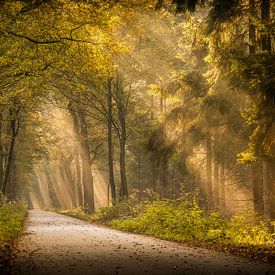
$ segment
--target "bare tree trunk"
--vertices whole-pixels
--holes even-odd
[[[154,97],[152,96],[150,96],[151,105],[150,118],[152,120],[156,119],[155,118],[154,109],[155,104]]]
[[[13,151],[13,160],[11,164],[10,171],[9,179],[9,183],[6,188],[6,196],[11,200],[16,200],[17,193],[19,190],[18,191],[17,181],[16,172],[15,155]]]
[[[121,186],[120,195],[121,193],[121,198],[124,199],[128,198],[128,190],[126,172],[126,150],[125,152],[126,146],[126,129],[124,129],[123,131],[122,129],[120,140],[120,170]]]
[[[271,220],[275,220],[275,161],[274,159],[267,161],[267,169],[269,173],[269,177],[270,183],[269,187],[270,187],[269,193],[270,195],[270,218]],[[275,123],[273,120],[273,122],[270,129],[270,136],[273,137],[275,136]],[[274,141],[271,147],[271,152],[274,157],[275,155],[275,143]],[[273,230],[275,233],[275,227],[274,225]]]
[[[87,124],[84,112],[80,109],[78,113],[79,114],[80,130],[82,140],[81,141],[82,148],[81,152],[82,162],[83,175],[84,197],[85,211],[90,214],[95,213],[94,196],[93,179],[91,167],[91,161],[89,148],[88,137],[88,133]]]
[[[154,159],[151,161],[152,165],[152,180],[153,188],[154,192],[157,192],[158,187],[157,180],[157,174],[155,161]]]
[[[1,111],[0,114],[0,183],[2,183],[3,179],[4,170],[2,169],[4,168],[3,165],[3,149],[2,136],[3,120],[3,115]]]
[[[71,204],[70,206],[71,208],[75,208],[76,206],[76,198],[75,194],[76,190],[75,189],[75,184],[72,173],[71,168],[71,163],[73,159],[73,157],[71,156],[67,159],[66,159],[63,165],[64,167],[63,169],[65,174],[67,186],[69,187],[70,200]]]
[[[270,180],[271,177],[268,165],[268,161],[267,160],[263,160],[263,196],[264,210],[264,214],[265,218],[267,221],[270,220],[271,212],[271,187],[272,183]]]
[[[273,102],[271,97],[265,97],[263,104],[265,112],[263,118],[264,121],[262,123],[264,124],[263,131],[265,134],[266,138],[271,145],[270,150],[271,157],[267,155],[263,160],[263,191],[264,211],[265,217],[267,221],[269,221],[275,218],[275,158],[274,160],[275,152],[275,139],[274,141],[275,133],[275,110]]]
[[[7,157],[6,163],[6,167],[5,167],[2,181],[1,190],[5,195],[9,178],[10,170],[12,163],[13,159],[13,155],[15,143],[16,138],[18,134],[19,128],[19,121],[20,123],[19,114],[20,110],[18,107],[17,109],[13,107],[13,108],[10,109],[10,126],[11,134],[9,147]]]
[[[164,194],[166,194],[168,190],[167,191],[168,183],[168,162],[169,160],[167,155],[163,155],[161,158],[160,167],[160,181],[163,193]],[[164,94],[162,92],[160,100],[160,106],[161,114],[165,114],[166,112],[166,99]],[[166,142],[167,136],[167,124],[165,120],[163,123],[163,130],[164,142]]]
[[[266,219],[271,220],[275,218],[275,159],[263,159],[263,192],[264,214]],[[270,135],[270,140],[274,140],[274,136],[275,132],[274,127],[274,112],[275,96],[273,90],[266,91],[263,98],[264,112],[265,110],[264,119],[264,131],[268,135]],[[261,42],[262,50],[271,53],[272,51],[271,35],[269,30],[267,26],[270,24],[270,0],[261,0],[261,17],[262,23],[265,28],[264,32],[261,35]],[[275,145],[273,141],[271,151],[274,158],[275,154]]]
[[[262,163],[256,163],[251,166],[251,167],[253,175],[253,189],[254,207],[254,211],[259,214],[262,215],[264,214],[264,210],[263,193],[263,170]]]
[[[166,191],[167,193],[168,180],[167,182],[168,166],[168,157],[165,155],[161,157],[160,170],[160,174],[159,172],[160,178],[160,180],[161,186],[165,195]]]
[[[220,207],[224,212],[225,208],[225,176],[225,172],[226,164],[224,155],[221,159],[220,167],[219,184],[219,197]]]
[[[253,21],[253,17],[257,15],[255,5],[255,0],[249,0],[249,8],[250,12],[249,25],[249,54],[255,54],[256,52],[256,29]]]
[[[120,157],[119,155],[120,163],[120,178],[121,182],[120,195],[121,199],[125,199],[128,198],[128,188],[126,172],[126,140],[127,136],[126,129],[126,114],[125,97],[122,84],[120,79],[121,78],[117,77],[116,84],[116,91],[115,89],[116,95],[116,100],[118,113],[118,117],[120,128],[119,145],[120,143]]]
[[[107,120],[108,136],[108,158],[109,178],[109,186],[111,189],[112,202],[116,201],[116,190],[114,176],[114,166],[113,147],[112,127],[113,110],[112,105],[113,103],[112,98],[113,100],[112,87],[112,79],[108,79],[108,95],[107,99],[108,103],[108,116]]]
[[[269,184],[269,188],[270,188],[268,192],[269,196],[270,208],[270,220],[275,220],[275,161],[273,160],[274,161],[267,162],[267,170],[269,173],[269,179],[270,183]]]
[[[207,137],[206,142],[206,180],[207,198],[207,209],[209,212],[212,208],[213,206],[213,202],[212,183],[212,150],[211,137]]]
[[[219,208],[219,203],[220,205],[219,198],[219,194],[220,190],[219,189],[220,185],[219,180],[220,180],[219,173],[219,164],[217,160],[214,160],[213,179],[214,188],[213,197],[213,201],[214,207],[217,211]]]
[[[262,0],[261,3],[261,15],[262,23],[265,27],[266,26],[269,24],[270,20],[270,0]],[[262,50],[265,51],[271,52],[271,48],[272,48],[271,44],[271,40],[270,35],[268,32],[268,30],[266,30],[262,33],[261,38]]]
[[[71,101],[68,106],[68,109],[70,113],[73,123],[74,135],[76,144],[74,144],[74,149],[75,167],[76,171],[75,186],[75,194],[76,198],[77,206],[82,206],[84,205],[84,201],[82,189],[83,189],[81,178],[80,156],[81,146],[81,141],[79,125],[76,109],[77,108]]]
[[[82,206],[83,204],[82,192],[81,175],[81,171],[79,157],[79,153],[77,152],[74,157],[75,163],[75,170],[76,174],[75,177],[75,181],[74,185],[75,195],[76,207]]]
[[[141,201],[142,190],[141,185],[141,149],[139,144],[138,146],[138,164],[137,177],[137,181],[139,193],[138,196],[138,200]]]
[[[57,195],[54,189],[54,186],[52,186],[56,183],[52,181],[51,175],[47,172],[45,174],[45,176],[47,183],[49,191],[49,196],[51,200],[51,206],[58,209],[61,207],[60,203],[58,199],[58,193]],[[46,166],[45,169],[46,170]]]

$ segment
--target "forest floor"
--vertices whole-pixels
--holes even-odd
[[[29,214],[26,230],[19,242],[17,256],[11,268],[11,274],[131,274],[200,274],[275,274],[275,264],[267,263],[253,262],[247,259],[205,249],[188,247],[175,243],[144,236],[123,232],[55,213],[33,210]]]

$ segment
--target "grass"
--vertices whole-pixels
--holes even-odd
[[[0,198],[0,265],[7,265],[12,253],[14,246],[15,242],[24,228],[24,222],[27,216],[27,205],[22,202],[8,202],[2,195]]]
[[[101,209],[94,215],[90,216],[82,213],[81,209],[64,213],[71,216],[89,221],[108,225],[114,228],[126,231],[152,236],[158,238],[172,241],[183,242],[187,244],[215,249],[229,252],[236,254],[266,261],[275,261],[275,234],[268,233],[268,229],[263,222],[259,222],[257,225],[249,223],[243,216],[237,216],[230,218],[226,218],[216,212],[208,214],[200,207],[195,200],[190,201],[184,200],[157,200],[152,202],[146,202],[136,205],[130,202],[117,203],[114,207],[105,207]]]

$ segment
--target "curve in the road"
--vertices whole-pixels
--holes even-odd
[[[274,265],[255,262],[221,253],[199,248],[191,248],[175,243],[123,232],[92,224],[55,213],[42,211],[30,211],[26,231],[19,244],[17,257],[11,271],[12,274],[94,274],[125,274],[129,275],[140,274],[208,274],[275,274]]]

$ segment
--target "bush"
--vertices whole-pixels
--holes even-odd
[[[228,222],[227,227],[225,230],[225,233],[229,240],[233,243],[237,245],[242,245],[271,246],[275,246],[275,233],[271,234],[268,232],[268,228],[265,226],[263,222],[261,222],[256,226],[248,225],[245,218],[242,216],[235,216]]]
[[[64,213],[71,216],[90,221],[100,223],[107,224],[117,229],[148,235],[167,240],[188,242],[194,245],[210,247],[223,251],[229,251],[234,254],[245,256],[255,259],[261,259],[265,261],[274,261],[275,257],[274,253],[275,249],[275,234],[270,234],[267,227],[261,222],[256,225],[251,224],[242,216],[236,216],[230,219],[223,216],[216,212],[208,214],[202,209],[194,198],[177,200],[159,199],[153,201],[146,201],[136,204],[131,200],[117,203],[110,207],[101,208],[95,215],[88,215],[83,213],[81,209],[78,209]]]
[[[136,217],[142,210],[145,203],[145,202],[137,205],[133,202],[135,201],[129,199],[124,201],[114,203],[113,206],[109,206],[100,208],[94,215],[85,214],[82,208],[78,208],[64,211],[60,211],[61,214],[63,214],[84,220],[93,222],[102,223],[102,224],[107,223],[115,219],[123,219]]]
[[[0,249],[2,248],[4,244],[11,241],[18,236],[18,235],[21,231],[23,227],[24,221],[27,214],[27,206],[26,204],[21,202],[18,203],[12,202],[8,203],[5,203],[0,205]]]
[[[81,207],[77,208],[68,210],[63,210],[57,211],[61,214],[62,214],[76,218],[83,220],[90,221],[92,221],[92,216],[85,213],[84,213],[82,208]]]
[[[116,228],[133,232],[146,234],[165,239],[180,241],[198,241],[204,243],[214,243],[236,245],[269,246],[275,246],[274,234],[269,234],[266,226],[262,223],[257,226],[246,224],[244,217],[239,216],[229,219],[222,216],[219,213],[213,212],[208,216],[199,206],[195,200],[191,202],[185,201],[159,200],[146,205],[142,212],[137,216],[133,218],[122,218],[111,220],[109,224]]]
[[[0,194],[0,258],[4,260],[11,251],[12,250],[12,246],[14,242],[18,237],[18,236],[22,231],[24,226],[24,222],[27,215],[27,205],[23,202],[9,202],[4,196]]]
[[[117,219],[122,218],[120,219],[132,218],[136,216],[138,212],[138,208],[137,208],[132,200],[124,200],[126,201],[118,202],[114,203],[113,206],[109,206],[105,207],[99,209],[95,215],[91,216],[91,220],[95,222],[104,223]]]

